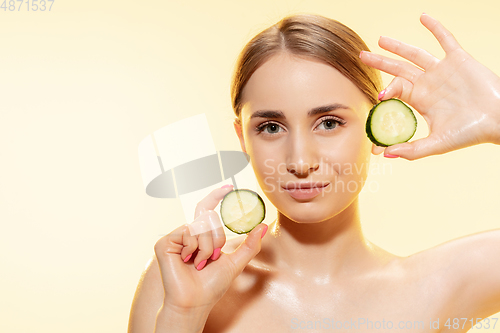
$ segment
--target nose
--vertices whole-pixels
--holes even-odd
[[[287,159],[286,163],[288,172],[302,178],[302,177],[306,177],[311,173],[319,169],[319,164],[316,145],[307,135],[299,135],[295,133],[297,135],[290,135],[287,150]]]

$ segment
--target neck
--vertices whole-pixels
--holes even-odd
[[[375,263],[374,246],[365,240],[361,228],[359,213],[358,199],[356,198],[347,208],[332,218],[316,223],[300,223],[290,220],[278,211],[278,217],[269,227],[268,237],[264,238],[267,242],[263,257],[280,271],[295,275],[317,279],[332,279],[339,278],[343,275],[348,275],[368,269]]]

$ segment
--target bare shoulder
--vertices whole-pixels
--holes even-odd
[[[153,332],[155,327],[156,315],[163,302],[164,292],[158,263],[155,255],[153,255],[142,274],[139,281],[133,300],[130,314],[128,331],[129,333],[140,332]]]
[[[471,270],[469,268],[479,262],[483,262],[488,260],[488,251],[500,250],[500,230],[491,230],[461,237],[443,243],[423,251],[413,254],[407,258],[406,263],[409,267],[413,267],[425,270],[425,273],[437,272],[441,272],[449,278],[455,278],[452,280],[458,280]],[[463,272],[460,276],[453,275],[459,272]]]
[[[500,268],[497,263],[500,256],[500,230],[496,229],[473,234],[454,239],[409,256],[404,262],[405,266],[420,277],[421,281],[431,287],[437,292],[436,296],[444,299],[448,309],[453,315],[465,317],[480,317],[484,318],[500,311]]]

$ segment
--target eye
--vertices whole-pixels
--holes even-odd
[[[278,124],[273,122],[266,122],[257,126],[256,129],[257,133],[265,132],[265,134],[276,134],[280,132],[279,130],[283,128]]]
[[[338,125],[344,125],[346,122],[340,118],[339,118],[335,116],[326,116],[324,117],[323,117],[321,122],[318,126],[319,129],[331,130],[335,129]],[[323,128],[319,128],[322,126],[323,124]]]

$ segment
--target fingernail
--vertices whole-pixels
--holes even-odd
[[[201,270],[205,265],[207,263],[207,259],[206,259],[201,262],[199,264],[196,268],[198,269],[196,270]]]
[[[216,248],[218,249],[215,249],[211,257],[211,260],[215,260],[219,258],[221,250],[221,248]]]
[[[265,235],[267,231],[268,227],[266,224],[262,232],[261,238],[263,238]]]
[[[384,157],[391,158],[396,158],[401,157],[399,155],[385,154],[384,153]]]
[[[361,58],[361,54],[362,55],[364,51],[361,51],[359,55],[359,58]]]
[[[234,185],[228,185],[230,184],[226,185],[225,185],[220,188],[229,188],[233,186]]]
[[[381,91],[378,96],[378,100],[383,100],[381,99],[385,96],[386,92],[386,89],[385,89]]]
[[[190,254],[182,261],[186,262],[189,261],[190,257],[191,259],[192,254]]]

